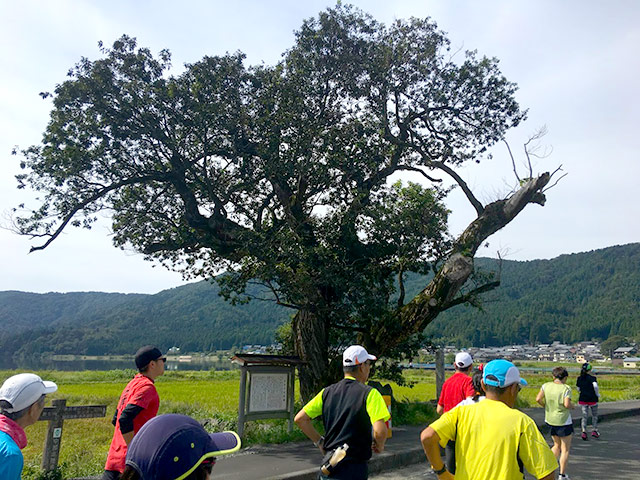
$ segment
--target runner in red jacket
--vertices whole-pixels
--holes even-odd
[[[109,451],[102,480],[117,480],[125,468],[125,460],[128,446],[134,436],[147,421],[156,416],[159,408],[159,397],[154,384],[155,378],[164,374],[166,359],[158,348],[153,346],[146,346],[139,349],[134,359],[139,372],[128,384],[122,393],[112,423],[116,426]]]
[[[474,397],[475,391],[470,374],[473,364],[473,360],[470,354],[466,352],[460,352],[456,355],[454,363],[455,373],[448,379],[444,382],[437,407],[437,413],[440,415],[450,410],[468,397]],[[455,473],[455,442],[449,442],[445,448],[446,462],[447,470],[453,474]]]

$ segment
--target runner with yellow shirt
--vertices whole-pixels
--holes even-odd
[[[440,480],[451,480],[455,477],[446,470],[440,454],[440,446],[444,447],[448,441],[456,441],[456,480],[523,480],[523,468],[539,480],[553,480],[558,464],[553,453],[542,436],[533,420],[525,414],[514,408],[519,390],[528,383],[521,378],[518,369],[511,362],[502,359],[489,362],[484,368],[482,381],[487,398],[479,403],[458,407],[446,413],[422,432],[421,441],[427,458],[434,472]]]

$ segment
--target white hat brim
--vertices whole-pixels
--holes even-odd
[[[49,381],[43,381],[44,387],[44,394],[48,394],[56,392],[58,389],[57,384],[53,382]]]

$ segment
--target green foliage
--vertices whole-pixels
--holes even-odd
[[[393,413],[393,423],[397,425],[428,425],[437,418],[437,415],[433,404],[424,402],[409,402],[408,400],[404,400],[395,403]]]
[[[608,356],[612,356],[613,351],[614,351],[618,348],[628,346],[628,341],[624,336],[620,335],[610,335],[606,340],[601,343],[600,348],[602,354]]]

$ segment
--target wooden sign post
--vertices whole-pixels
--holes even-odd
[[[250,420],[284,418],[289,419],[289,432],[293,431],[294,409],[295,374],[296,366],[304,364],[298,357],[288,356],[249,354],[237,354],[230,359],[241,367],[241,373],[237,431],[239,436],[243,436],[245,423]]]
[[[49,421],[48,430],[44,448],[42,463],[42,469],[45,471],[54,471],[58,464],[59,454],[64,420],[87,418],[93,418],[104,417],[106,414],[106,405],[92,406],[66,406],[66,399],[58,399],[52,401],[52,407],[45,407],[39,421]]]

